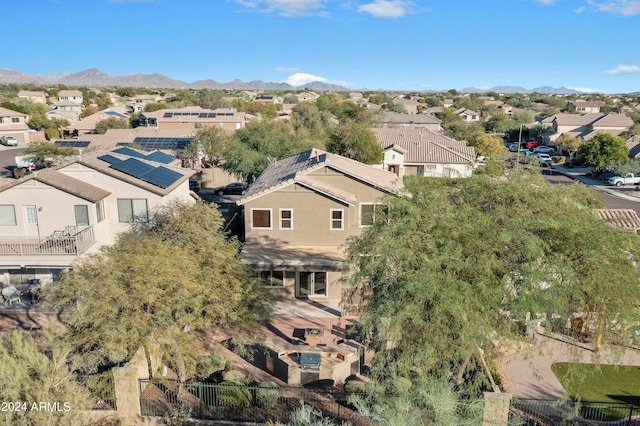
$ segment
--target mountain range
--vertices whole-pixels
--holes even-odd
[[[244,82],[238,79],[224,83],[218,82],[211,79],[197,81],[190,83],[173,79],[159,73],[110,76],[95,68],[91,68],[77,73],[61,73],[57,72],[41,75],[25,74],[6,68],[0,68],[0,83],[14,83],[23,84],[32,83],[40,85],[61,84],[69,86],[110,87],[137,87],[177,89],[182,88],[203,89],[262,90],[276,90],[280,91],[293,90],[334,91],[350,91],[353,90],[339,85],[325,83],[318,81],[298,86],[293,86],[287,83],[265,82],[259,80]],[[556,88],[545,86],[529,89],[517,86],[498,86],[490,88],[467,87],[459,91],[463,93],[482,93],[491,92],[513,94],[517,93],[526,94],[530,93],[553,94],[580,94],[584,92],[564,87]],[[378,91],[385,91],[383,88]],[[358,89],[363,91],[368,89]]]
[[[210,79],[197,81],[190,83],[179,80],[172,79],[162,74],[157,73],[151,74],[139,74],[111,76],[95,68],[88,69],[77,73],[53,73],[41,75],[25,74],[6,68],[0,68],[0,83],[32,83],[40,85],[55,84],[61,84],[69,86],[112,87],[130,87],[167,88],[171,89],[186,88],[200,89],[204,88],[215,89],[268,90],[299,90],[304,89],[318,91],[349,91],[350,89],[339,85],[329,84],[318,81],[295,87],[286,83],[281,83],[257,81],[244,82],[238,79],[225,83],[221,83]]]

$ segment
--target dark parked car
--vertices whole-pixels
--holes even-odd
[[[197,193],[200,189],[200,185],[198,181],[191,179],[189,181],[189,189]]]
[[[218,195],[241,195],[247,190],[248,186],[243,183],[231,183],[217,190]]]

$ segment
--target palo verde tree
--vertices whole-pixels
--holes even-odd
[[[108,118],[100,121],[96,123],[95,127],[96,133],[100,134],[104,134],[110,129],[125,129],[130,128],[130,124],[128,119],[113,117]]]
[[[37,141],[29,144],[28,148],[23,152],[25,154],[34,156],[34,161],[37,163],[41,163],[46,164],[48,161],[57,162],[61,161],[68,157],[78,154],[78,149],[71,147],[62,147],[50,142],[41,141]]]
[[[238,254],[239,243],[222,233],[223,220],[215,208],[203,203],[192,205],[172,204],[158,212],[150,223],[121,235],[114,245],[103,247],[98,254],[92,255],[75,265],[45,297],[55,306],[71,313],[66,336],[75,349],[79,364],[87,371],[128,361],[138,348],[159,345],[174,362],[180,381],[186,380],[195,367],[189,364],[186,355],[200,354],[202,346],[198,331],[231,331],[236,336],[250,336],[267,314],[268,300],[256,278],[241,261]]]
[[[269,162],[315,147],[315,143],[296,135],[289,123],[276,120],[250,121],[244,128],[237,130],[228,143],[223,156],[225,161],[222,165],[223,169],[234,175],[239,177],[248,182],[259,175],[268,166]]]
[[[180,156],[191,160],[194,162],[202,157],[203,167],[212,167],[223,154],[225,152],[230,136],[224,129],[214,126],[208,126],[197,131],[187,146],[180,152]]]
[[[599,133],[586,143],[580,147],[579,152],[583,160],[584,164],[592,167],[597,171],[608,165],[623,162],[628,160],[628,153],[629,151],[624,139],[614,136],[608,133]]]
[[[384,153],[377,141],[376,136],[367,123],[348,120],[339,125],[332,135],[330,141],[327,145],[327,151],[344,156],[366,164],[376,164],[382,161]]]
[[[562,133],[555,141],[555,145],[559,148],[565,151],[569,154],[569,159],[572,161],[579,150],[585,143],[584,139],[570,135],[572,134]]]
[[[480,175],[456,181],[434,178],[406,179],[411,197],[388,198],[386,208],[376,209],[375,223],[347,244],[347,253],[354,272],[350,279],[349,299],[360,314],[363,331],[376,351],[373,371],[385,375],[392,364],[402,376],[417,370],[434,375],[451,374],[455,383],[477,389],[488,384],[482,372],[481,352],[490,354],[494,342],[500,338],[514,337],[514,319],[523,321],[530,315],[536,317],[558,316],[566,321],[572,315],[583,315],[585,329],[595,334],[597,343],[602,345],[632,336],[638,320],[636,297],[639,291],[640,241],[635,233],[609,227],[596,216],[594,209],[605,207],[601,195],[581,185],[548,186],[538,173],[512,175],[509,179]]]

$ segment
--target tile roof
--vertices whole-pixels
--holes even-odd
[[[590,124],[604,116],[604,114],[600,113],[574,114],[561,113],[553,116],[550,121],[553,123],[554,119],[559,126],[585,126]],[[542,121],[546,123],[546,120]]]
[[[86,141],[90,142],[90,147],[98,149],[109,149],[114,148],[120,143],[133,143],[135,139],[139,137],[158,138],[192,138],[197,129],[161,129],[142,127],[138,127],[133,129],[110,129],[104,134],[86,134],[79,137],[79,141]]]
[[[272,162],[268,166],[249,188],[245,194],[237,201],[238,206],[272,192],[280,188],[296,183],[303,185],[348,203],[354,202],[353,196],[338,188],[333,187],[306,175],[316,170],[326,167],[340,172],[390,193],[400,194],[404,191],[402,181],[393,173],[379,169],[339,155],[326,152],[315,148]]]
[[[596,128],[599,127],[625,127],[630,128],[635,124],[631,118],[624,114],[609,113],[606,116],[599,118],[593,122],[592,127]]]
[[[375,116],[373,119],[375,123],[397,123],[420,124],[440,124],[442,121],[428,114],[407,114],[399,113],[391,111],[385,111]]]
[[[163,109],[151,112],[143,112],[141,115],[147,118],[154,118],[158,121],[165,122],[232,122],[245,121],[245,113],[236,111],[235,109],[225,108],[219,108],[214,110],[206,109],[196,106],[174,109]],[[202,117],[201,114],[206,114],[206,117]]]
[[[26,117],[27,115],[20,112],[15,111],[2,107],[0,107],[0,117]]]
[[[640,229],[640,218],[634,210],[630,209],[597,209],[596,213],[599,218],[611,225],[618,228],[631,229],[636,230]]]
[[[35,180],[65,192],[93,203],[97,202],[111,194],[110,192],[60,172],[55,169],[42,169],[34,172],[19,179],[12,179],[9,184],[1,187],[0,192],[21,184],[30,180]]]
[[[450,164],[465,164],[474,162],[476,159],[475,148],[467,146],[465,142],[456,140],[445,136],[439,133],[434,132],[421,128],[374,128],[373,130],[381,147],[386,150],[394,147],[400,147],[406,150],[404,163],[427,163]]]

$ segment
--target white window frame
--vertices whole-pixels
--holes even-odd
[[[276,269],[278,270],[258,271],[258,276],[262,283],[264,288],[283,288],[288,286],[288,284],[293,283],[295,284],[296,274],[295,272],[291,271]],[[273,276],[274,272],[282,273],[282,285],[274,285]],[[265,276],[268,272],[269,276],[267,285],[265,278]]]
[[[96,212],[97,222],[99,223],[105,219],[106,217],[105,218],[104,200],[102,200],[95,204],[96,208]]]
[[[345,218],[344,209],[330,209],[330,225],[329,229],[332,231],[339,231],[344,230],[344,226]],[[338,212],[342,213],[340,219],[334,219],[333,216],[333,212]],[[334,220],[339,220],[340,222],[340,226],[341,227],[337,228],[333,226],[334,222]]]
[[[147,199],[132,199],[117,199],[118,215],[118,221],[121,223],[144,223],[148,222],[149,218],[148,206]],[[131,220],[123,220],[123,213],[128,213],[121,210],[121,206],[128,202],[130,208],[131,216]],[[136,211],[142,211],[142,202],[144,202],[144,216],[140,214],[136,216]]]
[[[362,221],[362,207],[366,205],[372,205],[373,207],[373,219],[372,223],[375,223],[375,216],[376,206],[384,206],[384,203],[366,202],[364,203],[359,203],[359,214],[358,223],[360,228],[368,227],[372,225],[370,224],[363,224]]]
[[[0,226],[16,226],[17,224],[15,209],[15,205],[0,205]]]
[[[280,208],[279,211],[279,229],[281,230],[285,230],[289,231],[294,229],[294,224],[293,209],[291,208]],[[282,217],[282,213],[284,212],[286,211],[290,212],[291,216],[287,219]],[[284,227],[282,222],[287,220],[290,221],[290,227]]]
[[[273,213],[272,208],[252,208],[251,211],[250,222],[251,220],[251,229],[264,230],[272,230],[273,228]],[[269,226],[267,227],[254,226],[254,211],[268,211],[269,213]]]
[[[90,222],[88,205],[74,205],[74,210],[75,220],[76,226],[89,226]],[[86,222],[80,220],[84,220],[86,217]],[[84,218],[80,216],[85,216]]]

